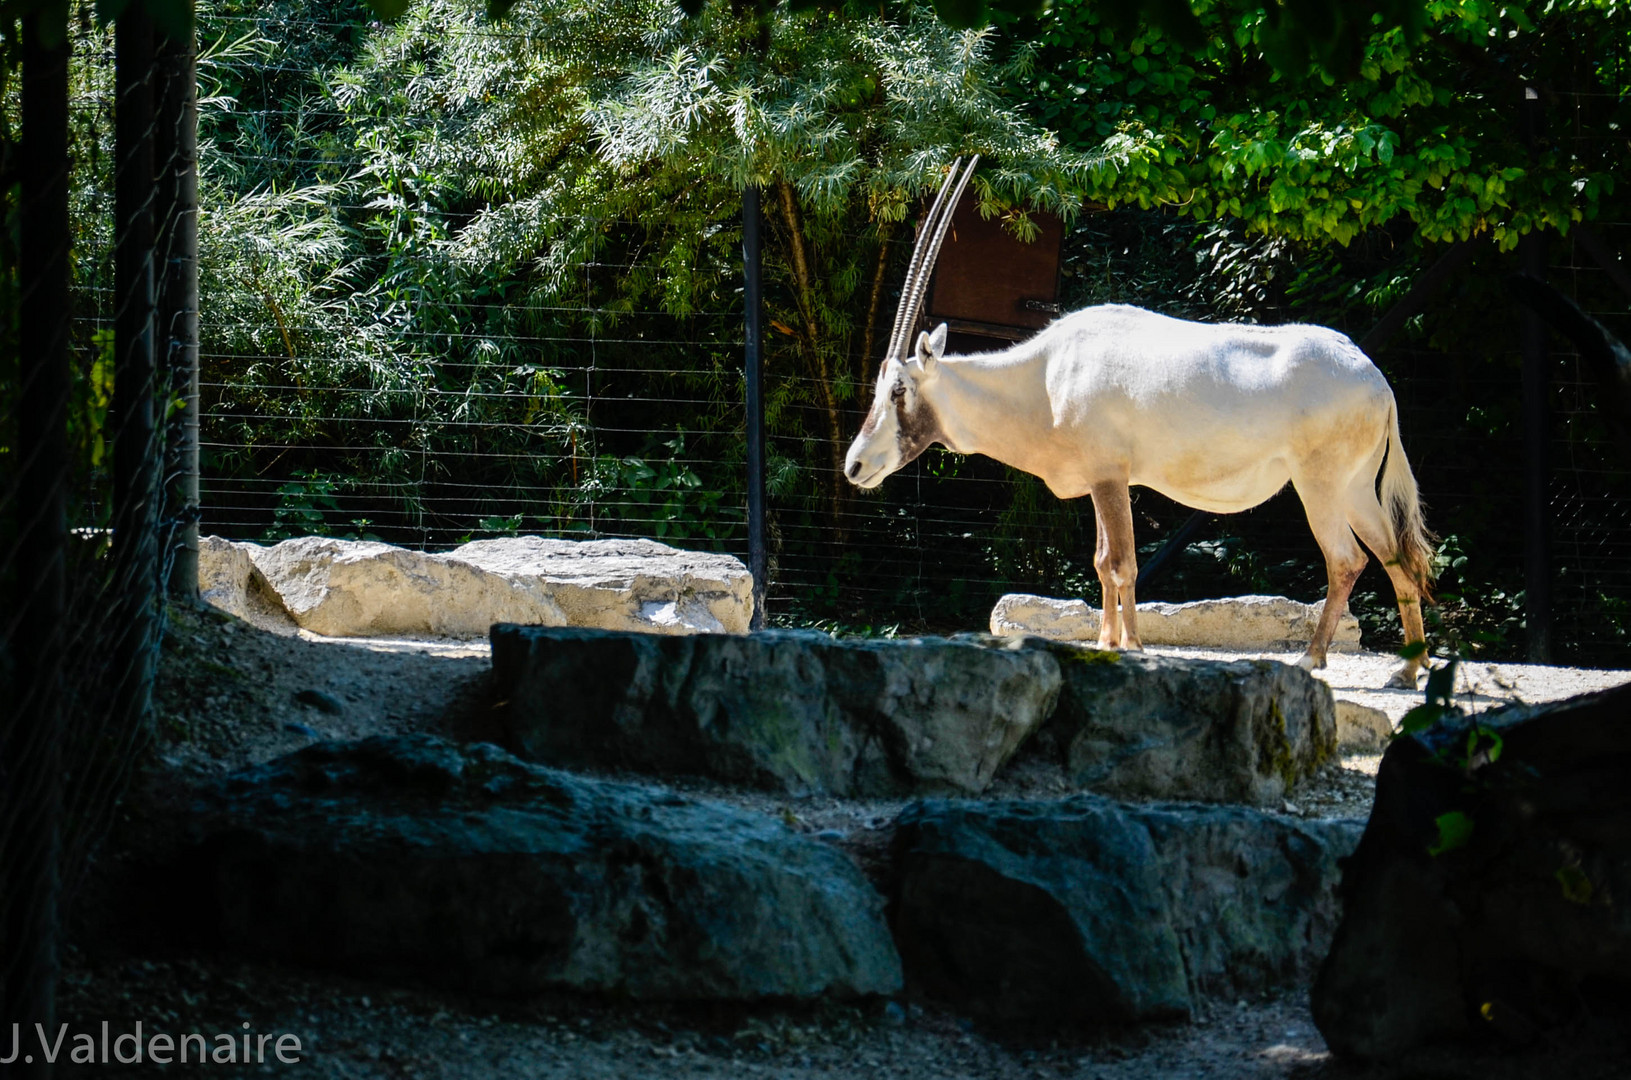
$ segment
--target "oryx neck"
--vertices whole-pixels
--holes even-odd
[[[1029,370],[1042,364],[1045,358],[1023,344],[1008,350],[943,358],[938,377],[926,395],[938,418],[943,443],[956,452],[983,454],[1012,464],[1016,449],[1007,445],[1016,432],[1052,426],[1041,374]]]

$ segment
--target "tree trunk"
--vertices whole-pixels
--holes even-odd
[[[873,364],[877,324],[889,261],[889,243],[893,230],[892,223],[881,221],[877,225],[878,253],[870,295],[864,331],[862,352],[857,373],[857,384],[864,387],[870,384],[867,377],[869,365]]]
[[[845,447],[842,417],[835,394],[833,374],[822,348],[823,343],[817,320],[813,278],[804,239],[802,217],[795,192],[785,180],[777,180],[776,186],[784,222],[789,234],[789,249],[794,273],[795,299],[800,314],[801,330],[800,340],[808,366],[816,383],[825,415],[831,469],[828,476],[831,512],[839,543],[846,543],[848,531],[845,520],[848,496],[843,478]]]

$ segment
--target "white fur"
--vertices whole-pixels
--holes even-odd
[[[1100,535],[1097,562],[1106,591],[1105,644],[1137,648],[1131,593],[1136,576],[1126,487],[1145,485],[1191,507],[1221,513],[1249,510],[1292,481],[1303,501],[1330,572],[1330,627],[1317,630],[1306,661],[1319,666],[1364,555],[1354,540],[1354,529],[1388,566],[1397,591],[1403,589],[1399,567],[1416,588],[1399,591],[1407,637],[1419,638],[1419,592],[1425,588],[1425,536],[1414,479],[1399,444],[1395,399],[1381,372],[1345,335],[1306,324],[1270,327],[1187,322],[1126,305],[1104,305],[1064,315],[1034,337],[1002,352],[943,358],[945,327],[920,335],[911,358],[885,360],[867,423],[848,451],[845,473],[859,486],[872,489],[909,460],[899,445],[894,389],[901,385],[907,417],[931,410],[938,442],[958,452],[984,454],[1041,478],[1061,499],[1093,494]],[[1376,496],[1376,478],[1385,456],[1384,509]]]

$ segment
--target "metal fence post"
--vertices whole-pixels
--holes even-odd
[[[764,423],[762,387],[762,296],[760,249],[760,192],[756,185],[748,185],[743,192],[743,221],[745,360],[746,454],[749,567],[753,580],[754,605],[750,629],[763,629],[767,583],[767,555],[765,546]]]
[[[168,577],[168,593],[178,600],[198,602],[199,420],[197,233],[197,115],[195,34],[190,30],[184,39],[165,38],[159,45],[157,63],[160,84],[156,93],[155,150],[159,179],[155,215],[158,230],[157,251],[162,260],[156,323],[167,400],[179,399],[184,405],[167,423],[168,458],[165,464],[165,554],[172,559]]]
[[[17,595],[5,627],[17,669],[17,701],[5,703],[9,719],[0,725],[0,861],[7,878],[0,900],[0,1016],[32,1032],[34,1023],[54,1031],[61,885],[63,713],[61,659],[65,595],[67,447],[66,420],[69,391],[69,324],[68,75],[67,5],[46,4],[23,16],[23,50],[20,274],[18,436],[23,458],[19,468],[16,510],[19,525],[14,570]],[[21,1076],[50,1077],[51,1065],[37,1054],[34,1061],[12,1065]]]
[[[132,5],[116,23],[115,204],[115,366],[113,416],[117,426],[113,447],[113,588],[118,614],[111,628],[115,693],[113,723],[122,730],[136,729],[147,712],[151,688],[152,640],[157,622],[155,603],[158,583],[156,521],[160,457],[154,400],[157,387],[153,329],[155,282],[153,213],[156,187],[153,152],[154,31],[148,14]]]
[[[1548,357],[1549,331],[1539,314],[1526,306],[1521,316],[1523,361],[1522,386],[1525,489],[1525,615],[1527,658],[1531,663],[1551,663],[1553,624],[1551,535],[1548,506],[1550,473],[1549,462],[1550,418]],[[1544,231],[1536,229],[1524,235],[1518,244],[1521,270],[1538,281],[1545,281],[1547,243]],[[1533,153],[1537,148],[1543,118],[1538,91],[1526,87],[1523,105],[1523,134]]]

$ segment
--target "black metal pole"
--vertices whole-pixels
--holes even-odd
[[[153,214],[156,188],[153,154],[154,35],[150,17],[134,4],[115,23],[115,338],[113,478],[112,498],[114,579],[111,590],[119,611],[112,623],[115,695],[113,724],[116,730],[133,730],[145,715],[150,702],[153,636],[157,627],[158,553],[156,526],[161,454],[155,421],[156,370],[153,332],[155,285]]]
[[[1136,583],[1139,590],[1146,589],[1156,583],[1170,571],[1173,557],[1187,547],[1189,540],[1214,516],[1207,511],[1194,511],[1168,538],[1146,564],[1138,568]]]
[[[762,382],[762,300],[760,246],[760,192],[758,186],[748,185],[743,191],[743,254],[744,264],[745,388],[749,568],[752,575],[754,604],[749,628],[757,630],[764,628],[767,585],[767,555],[765,543],[765,460]]]
[[[1553,634],[1551,546],[1549,515],[1549,331],[1541,316],[1526,306],[1521,314],[1523,427],[1524,433],[1525,613],[1527,659],[1534,663],[1548,663],[1552,660]],[[1543,283],[1546,269],[1546,236],[1538,229],[1523,236],[1519,243],[1519,259],[1522,272]],[[1540,96],[1533,88],[1526,88],[1523,110],[1523,134],[1532,151],[1537,147],[1542,120]]]
[[[21,453],[15,511],[18,518],[15,601],[0,622],[14,652],[17,698],[0,708],[0,826],[11,823],[9,835],[0,827],[0,913],[0,1016],[26,1031],[55,1029],[62,835],[62,691],[60,647],[65,599],[67,445],[66,420],[69,391],[69,323],[68,76],[67,5],[46,4],[23,16],[22,156],[21,167],[18,449]],[[38,1053],[31,1062],[14,1063],[18,1075],[49,1078],[52,1066]]]
[[[163,363],[168,398],[181,400],[184,406],[169,423],[165,480],[169,569],[167,581],[169,595],[180,601],[198,602],[199,420],[196,133],[196,53],[194,35],[190,29],[184,38],[165,38],[158,47],[158,69],[163,79],[156,95],[155,150],[158,176],[158,195],[155,210],[158,255],[162,264],[156,320],[158,347]]]

